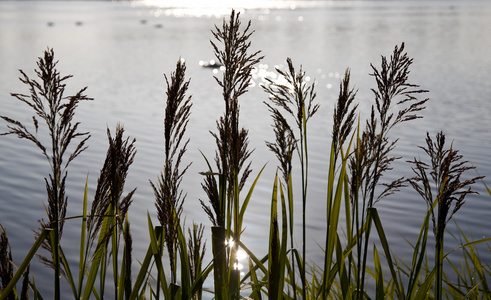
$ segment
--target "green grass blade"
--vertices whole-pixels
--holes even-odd
[[[404,291],[403,286],[399,284],[398,278],[394,268],[395,266],[393,262],[388,243],[377,209],[373,207],[367,209],[369,213],[376,228],[383,248],[392,277],[394,283],[396,288],[396,292],[399,299],[403,299],[404,295]]]
[[[29,284],[33,292],[34,300],[43,300],[43,298],[42,296],[39,292],[36,285],[35,280],[33,275],[33,278],[31,282]]]
[[[336,249],[337,235],[337,230],[339,221],[340,209],[342,204],[345,178],[347,176],[346,171],[346,164],[347,160],[343,158],[341,169],[335,191],[328,191],[327,208],[328,232],[327,230],[326,236],[324,264],[324,270],[330,270],[333,263],[333,255]],[[322,281],[322,286],[321,295],[323,299],[326,299],[331,288],[332,282],[330,272],[323,272]],[[329,178],[328,187],[333,190],[334,186],[334,165],[335,161],[334,154],[334,149],[331,149],[330,173]]]
[[[414,246],[414,250],[412,263],[410,271],[407,292],[407,299],[413,299],[413,298],[418,287],[418,280],[419,276],[425,256],[427,239],[429,228],[429,219],[432,211],[428,211],[422,225],[417,241],[416,245]]]
[[[245,213],[247,207],[251,198],[253,192],[257,182],[258,182],[259,178],[261,175],[266,166],[266,163],[261,169],[250,188],[247,195],[244,200],[240,210],[239,217],[239,228],[241,228],[242,224],[243,217]]]
[[[282,186],[280,183],[280,194],[282,210],[282,225],[280,249],[279,264],[279,275],[278,273],[279,281],[278,289],[279,291],[279,299],[283,299],[283,293],[285,282],[285,273],[287,258],[287,250],[288,228],[287,218],[286,203],[285,197]]]
[[[213,265],[211,262],[195,279],[191,287],[191,292],[193,295],[197,293],[202,287],[204,282],[213,269]]]
[[[341,244],[339,240],[339,235],[337,235],[336,250],[336,260],[335,265],[337,269],[337,270],[333,275],[334,277],[336,273],[339,273],[339,282],[341,289],[342,294],[344,299],[350,299],[349,294],[350,296],[350,291],[348,273],[347,275],[345,264],[345,260],[349,253],[343,253],[343,250]],[[332,278],[332,281],[334,281],[334,278]]]
[[[376,300],[383,300],[385,295],[384,288],[384,281],[382,268],[378,252],[376,247],[374,244],[374,260],[375,272],[376,292]]]
[[[78,298],[77,291],[75,283],[73,279],[73,276],[71,271],[67,260],[63,250],[61,246],[60,247],[59,251],[61,258],[61,264],[63,265],[65,272],[67,278],[73,294],[76,300]]]
[[[153,253],[152,247],[150,244],[146,254],[146,255],[142,263],[141,262],[140,270],[135,280],[132,291],[129,298],[131,300],[136,300],[139,295],[138,293],[143,285],[145,281],[150,270],[149,269],[150,264]]]
[[[187,251],[187,247],[186,238],[182,232],[182,228],[178,223],[177,227],[178,233],[179,252],[180,256],[181,268],[181,281],[182,295],[182,299],[191,299],[193,295],[188,294],[191,290],[191,267],[189,263],[189,256]]]
[[[256,273],[256,269],[253,264],[253,262],[249,257],[249,267],[251,280],[252,288],[252,292],[249,296],[250,299],[259,300],[261,300],[261,290],[262,284],[259,280]]]
[[[430,291],[432,287],[436,271],[434,268],[430,273],[425,279],[425,280],[420,286],[418,290],[413,299],[425,299],[429,298]]]
[[[153,224],[150,217],[149,213],[147,211],[148,226],[149,228],[150,244],[152,252],[153,255],[157,255],[159,254],[159,250],[157,238],[156,234],[154,230]]]
[[[14,275],[0,295],[0,300],[4,300],[11,293],[19,279],[20,279],[25,271],[29,265],[33,257],[48,235],[53,230],[49,229],[43,229],[21,264]]]
[[[270,223],[269,243],[268,272],[268,299],[272,299],[276,300],[279,296],[279,272],[278,268],[279,256],[280,249],[278,233],[278,223],[277,204],[278,192],[277,183],[278,177],[276,173],[273,186],[271,202]]]
[[[106,254],[106,246],[105,248],[106,238],[110,229],[110,218],[105,217],[102,223],[96,248],[92,261],[88,275],[83,295],[82,300],[88,300],[92,292],[99,268],[101,265]],[[112,210],[111,204],[106,211],[108,215]],[[102,280],[104,276],[101,274]],[[101,272],[104,271],[101,268]],[[103,289],[103,286],[100,288]]]
[[[83,214],[81,231],[80,248],[79,272],[79,278],[76,298],[79,299],[81,294],[82,290],[83,281],[85,273],[86,263],[85,243],[87,230],[87,209],[88,187],[88,175],[87,175],[84,192],[83,201]]]
[[[491,238],[485,238],[483,239],[482,239],[466,243],[467,244],[462,245],[447,253],[444,257],[445,258],[451,253],[459,249],[464,248],[471,247],[475,245],[491,241]]]
[[[165,273],[162,262],[160,252],[159,246],[163,236],[163,232],[158,232],[161,230],[155,230],[152,223],[149,213],[147,213],[149,232],[151,249],[154,257],[155,262],[157,266],[157,272],[158,272],[161,285],[165,298],[169,300],[171,296],[171,292],[167,283]]]
[[[126,237],[130,234],[129,229],[129,225],[128,216],[125,216],[125,222],[123,231],[124,241],[125,239],[123,250],[123,256],[121,264],[121,269],[118,283],[118,287],[121,287],[118,296],[118,300],[123,300],[126,293],[126,297],[129,297],[130,293],[131,282],[131,278],[129,278],[129,285],[125,284],[128,277],[128,272],[132,272],[127,268],[130,268],[128,260],[129,260],[127,250],[129,246],[126,242]]]
[[[268,272],[268,268],[263,264],[267,261],[268,257],[267,255],[260,260],[255,256],[253,252],[249,249],[247,247],[242,241],[239,241],[240,248],[246,252],[247,254],[253,261],[255,263],[256,269],[259,268],[265,274],[269,273]],[[244,277],[247,278],[247,275]]]
[[[120,286],[118,286],[119,280],[119,272],[118,267],[119,269],[118,256],[119,243],[118,240],[119,240],[118,233],[118,226],[117,222],[118,222],[117,218],[113,218],[114,225],[113,225],[111,237],[112,245],[111,249],[112,254],[113,276],[115,299],[117,299],[120,292]],[[118,212],[115,213],[118,214]]]

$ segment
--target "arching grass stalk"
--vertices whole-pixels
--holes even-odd
[[[355,155],[350,164],[352,172],[352,186],[350,190],[352,194],[352,200],[359,201],[360,197],[362,201],[361,220],[356,222],[359,223],[357,249],[358,253],[357,272],[357,298],[361,300],[364,290],[367,255],[372,221],[369,211],[377,201],[395,192],[404,185],[404,178],[399,178],[390,183],[380,183],[386,188],[375,198],[375,191],[384,173],[391,169],[391,163],[398,158],[390,155],[396,144],[397,139],[391,141],[389,137],[390,130],[397,124],[420,118],[417,113],[425,108],[425,104],[428,99],[418,100],[416,95],[427,91],[418,89],[418,85],[408,83],[409,67],[413,62],[404,51],[404,42],[400,47],[396,46],[389,61],[383,55],[380,71],[372,65],[373,75],[377,84],[377,88],[372,89],[375,96],[375,103],[372,107],[370,117],[367,121],[365,130],[357,142]],[[392,112],[395,106],[400,108],[397,113]]]
[[[413,170],[416,176],[408,180],[414,189],[421,195],[426,202],[431,213],[436,244],[435,245],[435,266],[436,270],[435,287],[435,299],[442,299],[443,266],[444,254],[444,235],[446,226],[448,222],[457,211],[461,208],[465,201],[465,197],[469,194],[477,192],[471,190],[471,186],[478,180],[482,179],[482,176],[472,178],[464,180],[460,178],[466,171],[475,169],[475,167],[462,160],[463,156],[453,149],[452,144],[449,148],[445,148],[445,136],[443,132],[436,134],[436,141],[433,141],[427,132],[426,147],[419,147],[425,151],[431,161],[427,163],[415,158],[410,162],[414,165]],[[436,212],[435,207],[434,203],[436,203]]]
[[[282,115],[282,119],[286,119],[283,115],[284,112],[293,117],[299,130],[299,140],[296,139],[290,126],[285,122],[286,125],[280,125],[286,127],[287,134],[292,136],[291,141],[295,140],[297,144],[296,147],[299,157],[301,166],[302,192],[302,259],[305,260],[306,246],[306,212],[308,171],[307,122],[317,112],[319,105],[313,103],[316,96],[315,89],[315,83],[308,85],[304,79],[306,74],[301,70],[297,73],[290,58],[287,58],[288,72],[277,68],[277,71],[286,82],[285,84],[268,79],[268,84],[262,87],[269,94],[269,98],[272,103],[266,103],[276,122],[280,119],[278,116]],[[300,265],[300,272],[302,283],[302,299],[306,297],[305,261]]]
[[[247,92],[251,78],[251,72],[254,67],[262,58],[259,51],[249,54],[250,38],[253,33],[250,29],[251,21],[242,30],[239,14],[232,10],[229,21],[223,21],[222,29],[216,26],[212,33],[216,41],[211,43],[218,61],[225,68],[221,79],[214,77],[222,89],[222,94],[225,105],[225,113],[217,122],[217,133],[212,133],[215,139],[217,148],[215,161],[218,169],[218,185],[210,166],[210,172],[205,173],[206,177],[203,186],[208,195],[212,208],[207,207],[202,200],[203,207],[213,222],[212,235],[214,259],[215,289],[217,299],[226,299],[239,296],[239,273],[236,256],[239,246],[243,214],[250,198],[251,190],[240,207],[239,195],[251,171],[250,164],[246,162],[252,152],[248,148],[248,130],[239,127],[239,97]]]
[[[49,234],[42,246],[51,253],[51,258],[41,257],[44,263],[54,269],[54,299],[60,299],[60,279],[61,275],[60,254],[59,250],[68,200],[65,191],[65,182],[67,174],[67,168],[71,161],[86,149],[85,143],[90,136],[87,132],[78,132],[79,122],[73,122],[76,108],[81,101],[90,100],[84,93],[86,88],[71,96],[65,96],[65,82],[71,75],[62,77],[56,68],[57,62],[54,57],[53,49],[47,49],[37,63],[38,69],[34,71],[40,81],[32,79],[21,70],[20,81],[28,86],[29,94],[12,93],[11,95],[34,110],[34,115],[32,116],[34,132],[23,124],[6,116],[0,116],[4,120],[8,123],[9,131],[0,135],[13,134],[22,139],[26,139],[32,142],[39,148],[50,164],[51,172],[49,179],[45,178],[48,200],[48,221],[40,220],[41,228],[36,234],[38,237],[44,228],[53,229],[53,234]],[[37,136],[40,126],[42,134],[46,130],[51,142],[49,146],[43,144],[43,139]],[[82,139],[71,150],[70,146],[71,141],[77,138]],[[38,118],[44,121],[40,125]]]

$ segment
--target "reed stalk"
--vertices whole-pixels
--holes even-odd
[[[79,122],[73,122],[76,108],[81,101],[92,100],[84,94],[86,87],[70,97],[64,95],[66,85],[65,81],[73,76],[61,76],[56,67],[58,62],[54,59],[54,52],[51,48],[43,52],[44,56],[39,58],[37,63],[38,69],[34,71],[39,80],[32,79],[20,69],[21,76],[19,81],[28,86],[29,94],[11,93],[13,97],[30,107],[35,113],[32,117],[34,130],[28,128],[20,122],[5,116],[0,117],[8,123],[9,131],[0,135],[14,134],[19,138],[31,141],[40,149],[43,155],[48,161],[51,168],[51,174],[45,180],[48,197],[48,221],[40,221],[41,229],[36,233],[37,237],[44,228],[53,229],[54,233],[43,243],[43,247],[51,253],[51,259],[41,256],[43,262],[54,269],[54,299],[60,299],[60,279],[61,275],[60,254],[60,241],[62,234],[68,199],[65,193],[65,182],[67,175],[67,168],[71,161],[86,149],[85,143],[91,136],[86,132],[78,132]],[[50,146],[43,145],[43,139],[38,139],[37,135],[40,125],[38,118],[44,121],[50,140]],[[77,138],[81,139],[74,148],[70,147],[71,141]]]
[[[458,150],[454,150],[451,144],[449,148],[445,148],[445,134],[441,132],[436,135],[436,139],[434,142],[427,132],[426,147],[421,147],[429,157],[431,163],[426,163],[419,159],[414,158],[414,160],[410,162],[414,165],[413,170],[416,176],[408,180],[412,186],[423,198],[427,203],[428,208],[431,214],[435,239],[435,267],[436,271],[435,284],[435,299],[442,299],[443,292],[442,288],[443,278],[444,244],[444,239],[445,229],[448,222],[457,211],[464,205],[466,196],[473,193],[478,193],[470,189],[472,185],[483,177],[479,176],[468,179],[461,179],[466,171],[476,169],[467,162],[462,160],[463,156],[458,154]]]
[[[218,62],[225,67],[222,79],[215,77],[216,81],[222,89],[222,94],[225,106],[225,113],[217,122],[218,133],[212,133],[216,142],[217,148],[215,161],[218,169],[218,185],[214,177],[215,173],[211,169],[206,175],[203,186],[209,198],[212,208],[208,207],[201,201],[203,207],[214,224],[213,232],[218,235],[212,237],[212,244],[214,256],[215,290],[218,291],[217,298],[226,299],[239,297],[239,280],[236,255],[238,250],[240,238],[243,214],[250,198],[250,192],[240,207],[239,195],[251,171],[250,163],[246,163],[252,152],[248,148],[248,130],[239,127],[239,97],[246,93],[251,79],[251,72],[254,67],[262,58],[259,51],[248,53],[251,44],[249,40],[254,31],[250,31],[251,21],[242,29],[238,13],[232,10],[229,21],[223,20],[222,28],[216,27],[212,33],[216,41],[211,43]],[[223,256],[223,251],[227,252]]]
[[[308,160],[307,125],[310,118],[317,112],[319,105],[313,103],[316,96],[315,89],[315,83],[309,86],[305,80],[305,74],[301,67],[299,72],[295,71],[292,60],[288,57],[287,61],[288,67],[288,72],[277,68],[277,72],[284,78],[287,84],[282,84],[269,79],[267,83],[263,88],[268,95],[271,103],[266,102],[275,122],[280,122],[283,129],[289,138],[288,142],[296,141],[295,147],[299,156],[301,168],[302,198],[302,258],[305,259],[306,249],[306,210],[307,196],[308,174]],[[306,267],[304,261],[300,266],[300,275],[302,282],[302,298],[306,299]],[[293,134],[292,127],[285,120],[284,113],[293,117],[300,137],[297,142]],[[286,177],[291,170],[287,163],[281,162],[286,183]],[[292,148],[287,151],[285,158],[279,160],[291,160],[291,154]],[[279,143],[277,147],[282,147]],[[291,211],[289,215],[294,215]]]
[[[135,140],[123,139],[124,130],[122,126],[117,124],[114,138],[108,128],[107,133],[109,145],[104,164],[100,172],[95,195],[87,225],[89,235],[87,243],[87,249],[91,249],[95,245],[94,251],[82,299],[88,299],[93,292],[93,288],[97,275],[100,280],[100,296],[104,295],[105,281],[108,266],[112,257],[114,291],[116,300],[120,290],[123,294],[124,289],[119,278],[119,264],[118,257],[121,235],[128,232],[125,225],[128,211],[132,201],[132,197],[135,192],[136,188],[123,197],[123,192],[127,173],[136,153],[134,146]],[[131,247],[131,243],[127,242],[126,246]]]
[[[349,194],[344,191],[348,182],[347,169],[348,158],[352,142],[350,142],[346,150],[343,150],[343,146],[352,133],[356,114],[356,110],[358,106],[353,104],[357,92],[350,85],[350,70],[347,69],[340,84],[340,89],[338,98],[333,115],[333,123],[331,149],[331,154],[329,164],[327,188],[327,227],[324,251],[325,255],[324,260],[324,270],[330,270],[334,260],[333,255],[339,243],[339,238],[337,235],[340,211],[343,199],[343,193],[345,194],[346,206],[349,210]],[[324,271],[322,281],[321,298],[326,299],[333,283],[333,278],[328,272]],[[342,277],[343,255],[337,254],[340,276]],[[347,218],[347,233],[350,240],[351,238],[351,231],[349,218]],[[340,166],[337,165],[339,160],[341,160]],[[337,172],[339,174],[337,180],[336,179]],[[341,167],[338,172],[337,167]],[[346,215],[349,216],[349,211]],[[335,187],[336,180],[337,184]]]
[[[420,89],[418,85],[408,83],[409,68],[413,61],[404,51],[404,42],[400,46],[396,46],[389,60],[383,56],[380,70],[371,65],[373,71],[372,76],[376,79],[377,87],[372,89],[375,97],[375,103],[372,107],[370,117],[366,123],[366,128],[357,140],[353,157],[350,163],[352,177],[350,190],[353,203],[356,207],[352,211],[358,211],[361,215],[356,215],[356,224],[359,224],[358,231],[357,251],[358,255],[357,270],[357,298],[361,300],[365,287],[366,265],[372,218],[369,212],[377,201],[392,194],[404,185],[404,178],[399,178],[390,183],[379,183],[384,173],[391,170],[391,163],[399,158],[390,155],[397,142],[397,139],[391,141],[389,134],[390,130],[395,126],[421,117],[418,113],[423,110],[428,99],[420,100],[416,96],[427,91]],[[379,184],[385,189],[375,198],[375,191]],[[358,209],[358,203],[361,199],[362,209]],[[394,112],[394,107],[398,107],[400,111]]]
[[[374,298],[414,299],[451,297],[490,298],[488,279],[491,270],[479,258],[474,245],[491,241],[491,237],[471,242],[459,228],[464,256],[461,272],[453,262],[447,263],[458,276],[458,283],[451,282],[442,265],[448,257],[444,250],[444,233],[448,222],[462,206],[466,195],[476,193],[471,187],[482,176],[468,176],[468,171],[475,169],[451,146],[445,147],[445,134],[438,133],[434,142],[427,133],[425,150],[430,162],[415,158],[412,162],[414,177],[407,180],[401,178],[389,183],[384,182],[383,175],[391,169],[391,163],[398,158],[390,155],[398,140],[390,138],[389,131],[398,124],[417,119],[427,100],[418,100],[416,96],[426,91],[408,82],[409,67],[412,61],[403,50],[405,45],[397,46],[389,60],[383,56],[380,70],[371,65],[377,86],[374,90],[375,102],[364,128],[354,125],[357,106],[353,104],[356,92],[350,85],[350,70],[345,72],[334,112],[327,185],[327,227],[324,248],[324,265],[306,268],[306,209],[308,181],[308,120],[319,110],[313,85],[308,85],[301,67],[298,73],[288,58],[288,71],[278,70],[286,84],[270,81],[264,87],[270,99],[266,104],[272,117],[275,141],[265,143],[280,162],[272,187],[268,250],[264,257],[256,257],[241,240],[243,218],[262,170],[257,175],[244,198],[240,195],[251,172],[249,159],[252,151],[248,149],[248,131],[239,125],[239,99],[248,89],[252,69],[262,58],[259,51],[250,53],[251,23],[243,27],[236,12],[232,11],[230,18],[212,32],[215,39],[211,43],[218,60],[225,68],[222,79],[215,78],[221,89],[226,111],[217,122],[217,131],[212,133],[217,147],[214,168],[203,154],[208,167],[202,185],[211,205],[200,202],[212,223],[212,262],[204,268],[205,245],[202,225],[194,225],[186,231],[181,219],[186,195],[179,185],[189,166],[180,167],[189,141],[184,138],[192,106],[191,97],[186,96],[189,80],[185,80],[186,65],[180,59],[169,79],[166,75],[167,93],[164,124],[164,146],[165,164],[156,184],[152,183],[159,223],[156,227],[147,213],[149,239],[148,250],[136,273],[132,271],[132,239],[128,214],[135,190],[123,195],[126,177],[135,155],[134,140],[125,139],[123,127],[118,124],[114,135],[107,129],[109,148],[99,177],[91,210],[87,214],[88,178],[85,184],[82,216],[66,217],[65,182],[69,163],[83,151],[89,135],[78,131],[79,124],[72,121],[79,101],[91,99],[84,95],[85,88],[73,96],[63,97],[67,76],[60,77],[51,49],[38,62],[36,73],[41,81],[32,80],[22,71],[21,81],[29,87],[29,95],[11,94],[34,110],[33,130],[8,117],[0,116],[7,124],[9,131],[1,135],[13,134],[34,143],[49,162],[53,172],[45,179],[48,195],[48,222],[42,221],[35,242],[16,271],[5,229],[0,232],[0,299],[26,299],[30,287],[36,299],[42,299],[34,280],[28,280],[29,264],[41,246],[51,251],[51,259],[43,259],[55,269],[54,298],[60,299],[60,284],[56,274],[65,276],[76,299],[103,299],[107,291],[106,277],[112,267],[114,298],[118,300],[151,298],[180,299],[202,299],[203,283],[210,272],[214,270],[214,299],[262,299],[264,294],[269,299],[362,299],[370,297],[365,289],[365,273],[371,274],[375,283]],[[375,202],[394,193],[407,182],[425,199],[428,209],[415,244],[411,264],[394,260]],[[60,244],[64,221],[76,218],[82,219],[78,281],[70,270],[69,262]],[[301,165],[302,203],[302,251],[294,249],[292,159],[295,149]],[[430,269],[425,253],[431,217],[436,242],[434,268]],[[381,247],[373,248],[374,271],[366,267],[372,226],[376,229]],[[249,254],[249,273],[242,277],[237,267],[237,253],[240,247]],[[338,228],[343,200],[346,212],[346,243],[339,237]],[[44,123],[52,145],[47,148],[37,136],[38,130]],[[169,253],[169,266],[162,261],[164,247]],[[247,287],[253,288],[249,296],[242,295]],[[22,279],[23,283],[21,291],[15,285]],[[72,147],[70,140],[81,139]],[[382,249],[387,265],[383,265]],[[295,283],[298,275],[302,284]],[[385,266],[391,273],[384,273]]]
[[[190,117],[192,104],[191,97],[186,97],[186,93],[189,85],[189,80],[185,81],[185,76],[186,66],[184,61],[179,59],[176,65],[176,69],[171,75],[170,82],[165,74],[167,89],[166,93],[167,97],[165,110],[164,127],[164,151],[165,156],[164,169],[161,173],[157,184],[150,182],[153,189],[156,201],[155,204],[159,221],[164,230],[165,237],[164,239],[168,253],[171,270],[171,284],[177,284],[178,240],[178,227],[181,227],[181,217],[183,206],[186,196],[180,187],[182,179],[190,164],[186,166],[181,170],[180,165],[186,150],[189,140],[183,141],[184,134]]]
[[[286,186],[287,190],[288,208],[288,223],[290,242],[290,249],[294,250],[294,240],[293,236],[294,222],[294,214],[293,203],[294,199],[293,195],[292,174],[292,161],[293,155],[296,145],[296,141],[292,130],[288,123],[279,110],[269,107],[269,110],[274,121],[273,128],[275,135],[275,142],[266,142],[267,147],[275,154],[279,162],[279,167],[281,171],[283,182]],[[296,272],[294,252],[291,250],[291,272],[289,272],[293,295],[293,299],[297,299],[296,284]],[[279,179],[281,185],[281,179]]]

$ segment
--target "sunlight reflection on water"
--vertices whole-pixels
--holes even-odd
[[[250,92],[241,99],[241,123],[250,132],[253,166],[256,172],[268,162],[244,219],[245,230],[241,239],[255,253],[266,254],[272,181],[277,161],[264,145],[264,140],[272,140],[271,120],[263,101],[268,100],[260,85],[268,78],[277,80],[276,67],[285,70],[285,58],[291,57],[298,71],[301,64],[316,87],[321,108],[310,124],[309,143],[311,168],[308,209],[308,258],[315,262],[324,259],[317,243],[321,243],[325,232],[325,204],[326,152],[329,144],[333,102],[337,96],[340,79],[346,67],[352,67],[352,82],[359,91],[355,102],[360,102],[360,114],[365,117],[373,101],[370,62],[379,67],[381,55],[389,55],[395,45],[405,40],[409,55],[414,58],[410,80],[430,90],[426,117],[394,131],[392,137],[400,137],[395,154],[402,157],[386,180],[412,174],[404,160],[425,155],[416,147],[423,144],[426,131],[432,133],[444,129],[464,156],[477,166],[482,175],[491,175],[490,148],[491,104],[489,100],[491,59],[489,52],[491,37],[486,30],[491,27],[490,5],[458,2],[346,1],[241,1],[238,6],[243,22],[252,19],[252,47],[263,51],[265,58],[254,71]],[[153,193],[147,181],[156,179],[162,167],[162,125],[165,81],[161,73],[170,74],[179,56],[186,59],[194,105],[186,137],[191,139],[185,160],[194,161],[183,181],[183,188],[188,194],[184,212],[188,220],[210,225],[197,200],[204,199],[199,172],[206,169],[200,150],[210,157],[214,156],[214,143],[209,131],[214,131],[223,109],[220,90],[213,78],[214,71],[199,65],[199,61],[209,61],[214,58],[209,42],[214,24],[221,25],[221,17],[230,13],[229,9],[216,9],[217,2],[167,2],[150,1],[126,3],[116,2],[18,2],[0,1],[0,113],[25,121],[32,117],[10,97],[10,92],[27,92],[17,79],[19,68],[32,75],[36,59],[46,47],[54,47],[62,74],[75,74],[67,85],[72,89],[88,86],[87,94],[96,100],[79,105],[77,116],[83,130],[90,131],[89,149],[70,166],[68,182],[71,215],[80,214],[80,200],[85,180],[89,172],[89,195],[93,195],[97,178],[107,147],[106,127],[113,128],[117,121],[123,122],[128,135],[135,138],[138,151],[127,180],[127,189],[138,188],[130,214],[135,235],[142,238],[134,247],[136,259],[140,259],[147,249],[146,213],[154,214]],[[14,248],[16,264],[32,243],[31,230],[43,216],[42,202],[45,198],[44,178],[48,174],[46,162],[27,142],[10,137],[0,137],[0,221],[6,228]],[[395,253],[402,257],[410,257],[411,253],[401,235],[413,241],[421,223],[421,214],[426,208],[426,204],[407,187],[392,198],[377,203]],[[490,221],[489,214],[490,202],[482,185],[477,185],[480,196],[472,195],[456,217],[459,223],[479,236],[489,236]],[[79,222],[66,224],[64,246],[73,248],[75,254],[77,244],[71,241],[80,234]],[[46,286],[49,296],[51,277],[38,275],[39,286]],[[45,275],[46,269],[33,266],[33,273]],[[448,250],[459,244],[449,239]],[[227,1],[226,8],[237,3]]]
[[[164,0],[146,0],[132,2],[132,6],[144,6],[156,8],[153,15],[157,16],[164,15],[178,17],[218,17],[230,14],[230,9],[234,9],[241,13],[247,10],[260,10],[264,13],[268,13],[272,9],[285,9],[292,10],[300,8],[310,8],[323,6],[336,1],[305,1],[261,0],[252,0],[248,1],[236,0],[216,0],[212,1],[190,0],[183,0],[185,1],[175,0],[170,1]]]

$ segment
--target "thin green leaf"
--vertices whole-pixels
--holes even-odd
[[[14,275],[0,295],[0,300],[4,300],[11,293],[19,279],[20,279],[29,265],[33,257],[48,235],[53,230],[45,228],[43,229],[21,264]]]
[[[105,256],[106,250],[105,244],[106,242],[106,237],[110,229],[110,218],[105,217],[103,221],[100,229],[99,236],[95,252],[93,256],[92,261],[84,291],[83,295],[82,300],[88,300],[92,292],[99,268]],[[113,205],[109,205],[107,212],[111,213],[112,206]],[[101,272],[104,272],[103,268],[101,268]],[[102,280],[104,276],[101,274]],[[103,289],[103,284],[100,288]]]
[[[242,206],[240,210],[239,217],[239,228],[241,228],[243,217],[245,213],[247,207],[252,195],[254,189],[259,178],[266,166],[266,164],[265,164],[260,171],[256,177],[248,192],[248,193],[243,202]]]
[[[65,273],[73,294],[76,300],[78,294],[76,288],[72,273],[70,269],[69,265],[63,250],[61,246],[60,245],[59,251],[61,258],[61,262],[65,270]]]
[[[146,280],[148,274],[150,270],[149,268],[152,256],[153,256],[153,252],[152,247],[150,244],[144,259],[142,263],[141,262],[140,270],[135,280],[135,281],[131,294],[129,298],[131,300],[136,300],[139,295],[138,293]]]
[[[385,295],[384,288],[384,284],[383,273],[381,265],[380,260],[376,246],[374,244],[374,259],[375,273],[376,293],[376,299],[379,300],[383,300]]]
[[[79,299],[81,295],[84,276],[85,274],[86,263],[85,256],[86,258],[85,247],[85,242],[87,230],[87,209],[88,187],[88,174],[86,180],[83,199],[83,214],[81,231],[80,248],[79,272],[79,279],[76,298]]]
[[[436,270],[434,269],[433,269],[430,274],[426,277],[425,281],[421,284],[418,290],[413,299],[427,299],[428,297],[433,284],[434,279]]]
[[[404,296],[404,291],[402,287],[399,283],[392,259],[390,251],[388,242],[377,210],[375,207],[368,208],[368,212],[372,218],[374,224],[377,230],[381,243],[383,247],[384,251],[393,280],[396,287],[396,293],[401,300]]]
[[[429,228],[429,219],[432,211],[428,211],[422,225],[417,241],[416,245],[414,246],[414,250],[412,263],[410,271],[407,292],[407,299],[413,299],[415,293],[418,287],[418,280],[422,265],[425,256],[426,250],[426,245]]]

